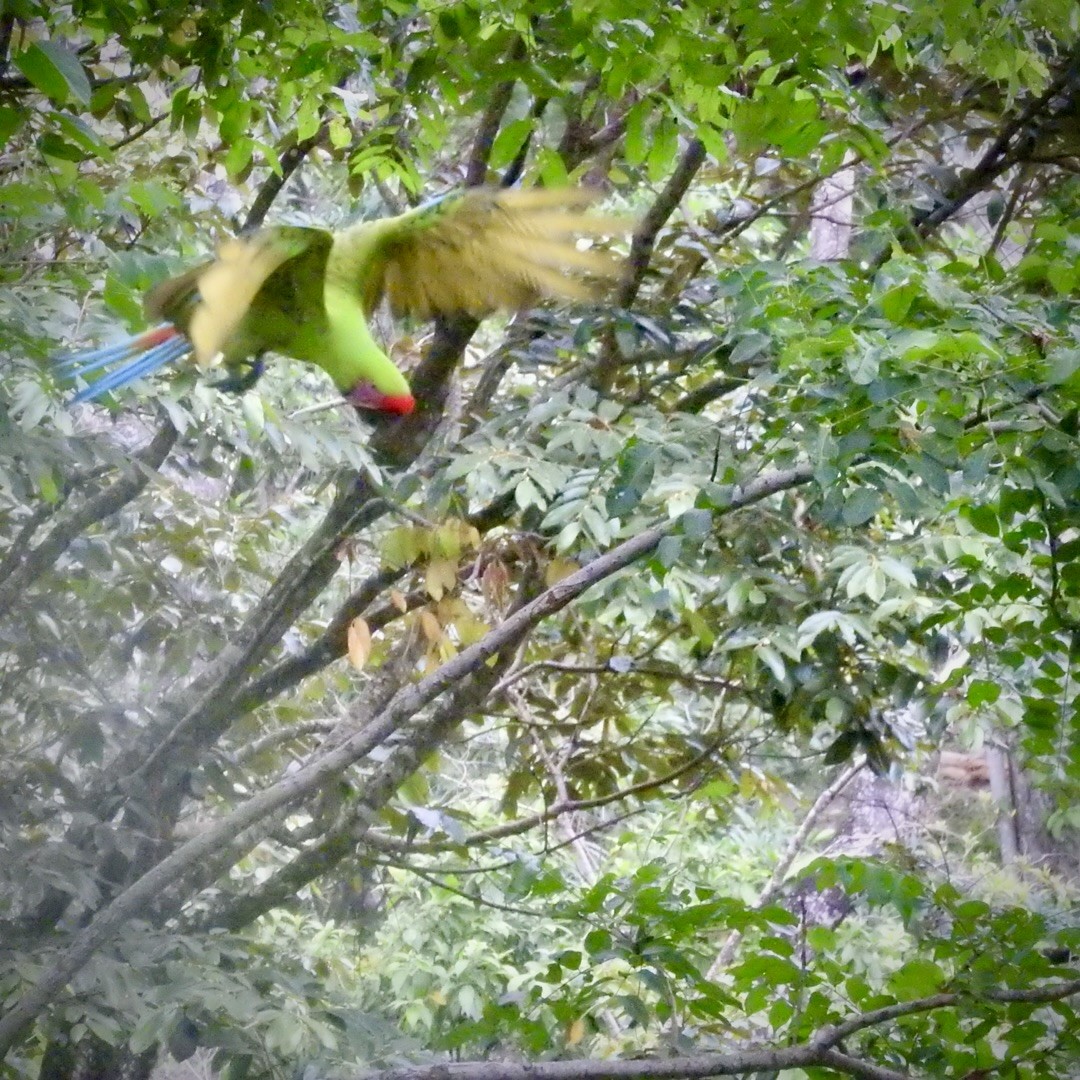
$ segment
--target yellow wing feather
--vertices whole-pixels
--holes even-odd
[[[472,189],[386,222],[369,250],[360,285],[367,311],[385,294],[395,314],[426,318],[441,314],[465,313],[480,317],[498,309],[515,309],[535,303],[542,295],[588,302],[621,277],[625,261],[610,252],[577,246],[580,239],[622,235],[632,230],[633,222],[618,216],[586,213],[598,194],[582,188],[509,190]]]
[[[308,245],[302,240],[297,240],[284,231],[271,229],[247,239],[228,240],[219,247],[216,260],[207,267],[197,279],[200,302],[193,315],[187,333],[194,346],[196,360],[205,367],[225,348],[247,315],[252,304],[271,275],[286,262],[304,251]]]
[[[273,347],[288,341],[297,324],[322,316],[322,275],[332,236],[324,230],[278,225],[247,238],[229,239],[219,246],[216,258],[159,284],[148,295],[143,306],[151,319],[166,319],[179,327],[193,342],[196,361],[205,368],[221,353],[235,349],[244,355],[250,344]],[[247,319],[255,342],[234,337]]]

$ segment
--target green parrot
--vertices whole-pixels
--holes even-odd
[[[231,375],[221,386],[238,390],[252,385],[262,371],[262,354],[273,351],[323,368],[350,405],[404,415],[416,407],[407,380],[373,338],[367,320],[384,295],[395,315],[424,318],[465,313],[480,318],[496,310],[525,307],[543,296],[588,300],[622,274],[623,261],[610,252],[579,248],[578,239],[625,234],[630,227],[626,219],[586,212],[597,195],[585,189],[504,189],[474,188],[440,197],[404,214],[335,231],[282,225],[221,244],[215,258],[157,286],[146,296],[145,311],[161,324],[117,344],[60,358],[56,370],[65,379],[80,379],[124,362],[79,390],[71,400],[84,401],[106,394],[170,363],[192,355],[201,368],[222,362]]]

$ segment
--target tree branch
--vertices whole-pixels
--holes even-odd
[[[669,180],[640,222],[632,239],[628,263],[629,271],[616,296],[616,304],[624,308],[629,307],[637,296],[654,252],[657,237],[661,229],[683,197],[707,156],[704,144],[697,138],[690,140]],[[592,373],[593,386],[602,391],[609,389],[622,360],[614,334],[608,331],[605,335],[602,349]]]
[[[769,905],[777,895],[787,873],[810,833],[824,812],[866,765],[864,761],[848,766],[842,770],[817,798],[805,816],[801,824],[789,841],[784,852],[776,864],[765,887],[761,890],[754,906],[759,909]],[[707,973],[710,979],[716,979],[729,964],[742,937],[741,931],[732,929]]]
[[[478,186],[486,183],[488,165],[492,148],[517,82],[516,76],[502,82],[489,93],[486,106],[473,141],[473,145],[465,175],[465,186]],[[524,39],[519,35],[507,51],[503,64],[515,65],[526,57],[526,45]]]
[[[286,658],[254,679],[237,692],[233,705],[233,716],[245,714],[270,700],[346,654],[348,625],[368,609],[378,595],[405,576],[409,569],[379,571],[366,581],[343,602],[324,631],[298,655]],[[499,499],[466,519],[483,534],[494,527],[505,523],[515,505],[512,490],[507,498]],[[397,609],[386,608],[367,617],[372,629],[380,629],[387,625]],[[405,599],[409,607],[421,601],[421,594],[408,594]]]
[[[414,722],[404,742],[398,742],[379,767],[364,779],[364,795],[339,817],[332,829],[261,885],[255,892],[222,901],[199,922],[202,927],[230,927],[236,930],[292,897],[298,889],[324,874],[354,850],[369,827],[373,816],[451,730],[479,705],[512,660],[512,649],[476,674],[470,677],[426,720]],[[217,855],[215,862],[199,866],[197,889],[203,888],[223,873],[251,846],[244,834],[239,834],[230,846]],[[381,668],[378,676],[384,685],[398,676],[389,663]],[[366,706],[374,712],[385,706],[387,695],[375,691],[375,702]],[[342,742],[340,735],[331,734],[323,748],[323,754]],[[523,601],[529,594],[529,583],[522,588]],[[180,896],[174,906],[178,909],[186,896]]]
[[[0,78],[6,74],[9,61],[9,51],[11,38],[15,23],[15,15],[6,9],[0,17]]]
[[[53,567],[72,543],[88,528],[117,512],[130,502],[144,489],[153,473],[160,468],[179,435],[170,419],[165,418],[151,442],[133,458],[118,480],[109,487],[88,499],[59,520],[41,543],[23,556],[18,566],[10,571],[0,590],[0,610],[9,612],[17,607],[24,591]]]
[[[362,1080],[692,1080],[721,1076],[774,1072],[781,1070],[819,1066],[865,1080],[910,1080],[907,1075],[852,1058],[835,1050],[822,1049],[808,1045],[777,1049],[753,1048],[728,1054],[705,1054],[687,1057],[654,1057],[635,1059],[579,1060],[528,1062],[485,1061],[442,1063],[366,1072]]]
[[[231,710],[234,717],[245,714],[276,697],[304,679],[313,675],[344,655],[347,648],[348,629],[353,620],[363,614],[382,592],[398,581],[408,572],[408,568],[378,572],[368,579],[343,602],[324,631],[299,654],[282,660],[246,685],[236,694]],[[368,619],[370,630],[383,629],[397,609],[387,609]],[[406,599],[419,600],[419,596]]]
[[[260,186],[250,207],[240,231],[245,234],[260,228],[273,203],[291,176],[299,167],[310,153],[325,140],[328,130],[328,124],[324,122],[314,134],[303,140],[294,143],[281,153],[279,161],[280,172],[271,172]]]
[[[1033,100],[1004,126],[977,163],[963,174],[955,191],[931,210],[918,213],[913,217],[913,224],[919,236],[925,237],[936,227],[952,217],[969,201],[1009,168],[1023,160],[1040,133],[1039,116],[1045,118],[1053,101],[1080,75],[1080,42],[1073,46],[1062,70],[1041,95]]]
[[[322,524],[289,562],[234,639],[170,707],[166,724],[159,724],[113,764],[96,795],[97,804],[115,814],[117,797],[123,800],[140,788],[153,791],[155,805],[169,806],[168,793],[180,791],[199,747],[211,745],[234,718],[239,693],[248,673],[260,663],[285,632],[322,591],[338,569],[337,548],[341,541],[381,516],[387,508],[365,477],[358,475],[342,486]],[[451,377],[478,323],[474,318],[437,319],[435,338],[411,378],[419,407],[408,417],[380,424],[371,441],[373,452],[384,461],[406,467],[422,452],[441,420]],[[249,225],[259,217],[254,205],[247,221]],[[483,153],[478,141],[474,158]]]
[[[31,539],[41,525],[56,513],[60,509],[70,492],[66,491],[61,493],[61,500],[56,504],[41,502],[22,523],[0,562],[0,583],[10,576],[22,563],[29,553]]]
[[[504,650],[515,648],[538,623],[566,607],[583,593],[652,552],[664,537],[673,533],[681,525],[679,519],[659,523],[620,544],[539,595],[474,644],[465,649],[415,685],[402,687],[377,717],[338,746],[258,794],[155,865],[98,912],[0,1021],[0,1059],[9,1051],[26,1024],[31,1023],[106,942],[110,941],[130,917],[150,906],[160,894],[247,829],[251,845],[261,837],[256,824],[335,780],[345,769],[380,745],[411,717],[463,679],[474,674]],[[808,482],[813,476],[812,465],[767,473],[733,491],[729,511],[742,508],[778,492]]]
[[[689,1080],[800,1068],[824,1067],[861,1080],[910,1080],[910,1075],[852,1056],[833,1048],[843,1037],[897,1018],[959,1004],[962,999],[971,1000],[971,995],[940,994],[910,1002],[904,1002],[858,1015],[843,1024],[824,1029],[804,1044],[778,1049],[755,1047],[735,1053],[623,1060],[577,1060],[542,1062],[457,1062],[389,1069],[364,1073],[364,1080]],[[1080,993],[1080,979],[1027,991],[989,992],[974,999],[1009,1000],[1049,1003]]]
[[[724,737],[714,740],[700,752],[661,776],[641,781],[609,794],[588,799],[565,799],[553,803],[540,812],[474,833],[453,844],[453,848],[473,847],[525,832],[567,814],[595,809],[623,801],[635,795],[646,794],[667,786],[691,772],[710,758],[726,742]],[[444,851],[447,845],[414,842],[407,845],[410,853],[436,854]],[[374,841],[381,850],[399,850],[400,846],[381,836]]]
[[[857,1032],[903,1017],[927,1012],[957,1004],[963,1000],[987,1000],[1000,1003],[1022,1002],[1032,1004],[1046,1004],[1080,994],[1080,978],[1047,986],[1031,988],[1026,990],[990,989],[981,990],[978,994],[967,994],[955,992],[941,993],[909,1001],[899,1002],[860,1014],[842,1023],[824,1028],[814,1036],[812,1043],[823,1048],[834,1047]]]
[[[374,816],[447,735],[481,704],[512,658],[514,650],[508,649],[502,654],[498,663],[475,672],[428,718],[414,726],[407,737],[365,781],[363,797],[333,831],[314,846],[302,852],[252,893],[240,896],[230,904],[209,913],[204,926],[238,930],[289,899],[300,889],[326,872],[354,851],[367,833]]]

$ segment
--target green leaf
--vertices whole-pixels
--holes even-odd
[[[126,321],[135,322],[142,320],[142,301],[139,292],[126,283],[117,272],[109,272],[106,277],[103,298],[110,308]]]
[[[19,419],[19,428],[25,431],[37,426],[50,408],[51,401],[38,382],[31,380],[23,380],[16,385],[10,401],[10,413]]]
[[[91,85],[86,73],[78,59],[62,45],[55,41],[44,41],[35,43],[14,57],[14,63],[26,78],[38,89],[59,104],[65,103],[70,97],[84,105],[89,105],[91,97]]]
[[[850,527],[856,527],[864,524],[874,517],[882,505],[882,498],[880,492],[872,488],[862,487],[854,490],[845,500],[842,512],[842,517],[844,524]]]
[[[256,438],[264,432],[266,422],[265,413],[261,396],[256,392],[250,392],[243,395],[241,407],[247,432],[251,438]]]
[[[823,760],[825,764],[830,765],[840,764],[849,760],[860,742],[859,733],[853,730],[846,730],[839,735],[826,750]]]
[[[969,704],[975,707],[985,704],[993,704],[1000,698],[1001,688],[999,684],[985,680],[974,679],[970,682],[967,689],[966,698]]]
[[[584,938],[583,945],[586,951],[592,956],[605,953],[611,948],[612,940],[610,933],[603,929],[595,929],[588,932]]]
[[[913,302],[919,291],[916,285],[910,283],[899,285],[887,291],[882,297],[881,301],[882,311],[886,319],[896,324],[902,324]]]
[[[774,678],[779,682],[783,682],[786,674],[786,667],[782,656],[772,645],[762,642],[755,646],[754,652],[757,657],[771,672]]]
[[[1067,383],[1080,367],[1080,348],[1074,347],[1056,348],[1049,356],[1049,369],[1046,380],[1053,385],[1059,385]]]
[[[251,160],[254,149],[254,141],[248,137],[241,137],[232,143],[226,155],[224,163],[227,172],[230,177],[236,177],[247,168]]]
[[[654,127],[651,146],[647,154],[646,165],[649,177],[652,182],[659,182],[673,167],[678,149],[678,130],[675,121],[668,117],[662,117]]]
[[[709,536],[712,530],[713,518],[712,512],[707,509],[695,509],[685,511],[680,520],[683,534],[692,540],[702,540]]]
[[[762,354],[772,343],[771,338],[766,334],[756,331],[752,331],[739,339],[731,352],[731,363],[736,364],[742,364]]]
[[[73,142],[67,141],[55,132],[46,132],[38,141],[38,147],[42,154],[56,159],[80,162],[91,156],[84,148]]]
[[[178,209],[182,204],[180,196],[172,189],[157,181],[149,180],[147,181],[136,181],[131,184],[128,190],[129,197],[138,209],[150,219],[159,217],[168,211]]]
[[[46,469],[35,477],[35,486],[42,500],[51,504],[58,503],[60,496],[60,491],[55,477],[51,469]]]
[[[850,357],[847,362],[847,368],[852,381],[858,385],[865,386],[874,382],[879,376],[881,358],[879,349],[866,343],[860,343],[856,354]]]
[[[912,1000],[931,995],[938,991],[945,980],[945,973],[937,963],[923,959],[915,959],[906,963],[889,978],[888,982],[890,987],[900,1000]]]
[[[996,510],[992,507],[984,505],[972,505],[964,508],[964,515],[978,531],[986,535],[997,537],[1001,532],[1001,523]]]
[[[504,126],[497,136],[492,146],[489,163],[491,168],[500,169],[508,165],[516,156],[533,130],[534,122],[530,117],[512,121]]]
[[[1077,271],[1073,265],[1055,262],[1048,267],[1046,275],[1047,279],[1059,295],[1066,296],[1074,290],[1077,278]]]
[[[0,184],[0,207],[9,207],[18,211],[45,204],[51,201],[53,195],[45,188],[23,183],[13,182]]]
[[[112,159],[112,151],[96,132],[79,117],[54,113],[53,118],[58,131],[46,133],[40,141],[43,152],[59,157],[72,160],[82,160],[92,157],[98,157],[107,161]]]
[[[13,134],[20,128],[27,114],[22,110],[8,106],[0,106],[0,148],[6,145]]]
[[[667,535],[662,538],[657,546],[656,557],[661,566],[665,569],[669,569],[677,563],[681,554],[683,541],[681,536],[675,535]]]
[[[648,100],[636,103],[627,114],[624,139],[624,151],[628,165],[640,165],[646,158],[648,147],[646,127],[650,112]]]

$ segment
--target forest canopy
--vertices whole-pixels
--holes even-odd
[[[1071,0],[958,2],[533,0],[387,2],[3,0],[0,20],[0,1072],[16,1078],[265,1077],[494,1080],[658,1077],[1071,1078],[1080,1063],[1080,733],[1075,671],[1080,615],[1080,8]],[[265,227],[345,228],[475,187],[589,189],[627,235],[585,236],[577,250],[619,260],[618,280],[593,299],[544,301],[489,317],[373,318],[375,335],[409,381],[417,407],[401,417],[353,410],[319,367],[267,354],[263,377],[230,393],[192,364],[174,364],[92,403],[77,403],[55,358],[146,330],[147,290]]]

